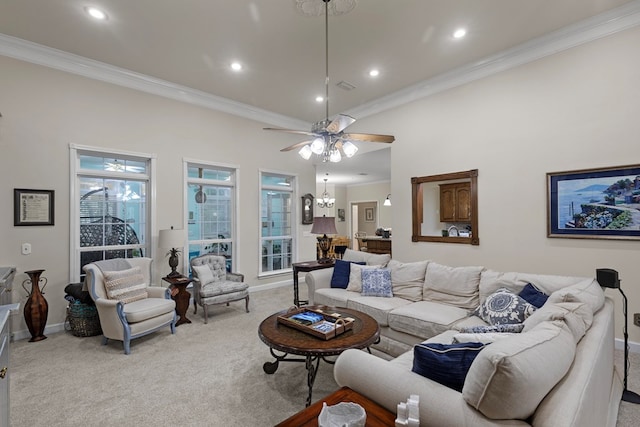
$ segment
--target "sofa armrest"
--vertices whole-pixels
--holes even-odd
[[[309,303],[313,305],[314,298],[314,294],[317,289],[330,288],[331,284],[331,280],[333,273],[334,268],[328,268],[324,269],[308,272],[305,276],[305,281],[307,285],[308,289],[308,293]]]
[[[152,298],[163,298],[167,299],[170,298],[170,290],[171,289],[162,287],[154,286],[148,286],[147,289],[148,296]]]
[[[239,273],[234,273],[228,272],[226,275],[226,280],[234,282],[244,282],[244,275]]]
[[[461,393],[419,375],[404,367],[397,366],[390,362],[360,350],[349,349],[341,354],[334,365],[334,377],[339,386],[346,386],[367,397],[396,414],[398,403],[407,401],[411,394],[419,394],[420,427],[439,426],[485,426],[494,425],[525,426],[529,424],[519,420],[490,420],[467,404],[464,400]]]

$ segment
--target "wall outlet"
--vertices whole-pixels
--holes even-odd
[[[640,313],[634,313],[633,320],[634,325],[636,326],[640,326]]]

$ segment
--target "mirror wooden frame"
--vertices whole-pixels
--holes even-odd
[[[471,169],[473,170],[459,172],[411,178],[412,192],[412,242],[428,242],[459,243],[464,244],[479,245],[478,208],[478,194],[477,185],[478,169]],[[423,199],[422,184],[431,182],[460,180],[463,179],[470,179],[470,200],[472,237],[427,236],[421,235],[421,225],[423,222]]]

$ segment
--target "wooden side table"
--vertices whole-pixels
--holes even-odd
[[[186,323],[192,323],[186,316],[186,313],[188,309],[191,295],[186,289],[187,287],[193,280],[185,276],[175,277],[176,278],[163,277],[162,280],[168,282],[172,287],[171,294],[172,298],[176,303],[176,312],[179,317],[178,321],[176,322],[176,326]]]
[[[395,425],[395,415],[390,411],[364,396],[347,387],[342,388],[320,400],[275,426],[278,427],[318,427],[318,417],[322,409],[324,401],[329,405],[334,405],[341,402],[351,402],[356,403],[362,406],[367,414],[365,427],[391,427]]]
[[[292,264],[293,272],[294,298],[294,305],[298,307],[299,306],[310,302],[307,300],[299,300],[299,287],[298,272],[307,272],[334,267],[335,261],[328,263],[320,263],[316,261],[305,261],[307,262],[294,263]]]

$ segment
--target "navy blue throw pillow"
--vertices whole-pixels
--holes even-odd
[[[425,343],[419,344],[414,347],[414,354],[412,371],[448,387],[461,392],[464,384],[467,373],[473,361],[480,351],[488,344],[471,342],[473,343],[440,344],[436,343]]]
[[[539,290],[533,285],[529,282],[523,289],[520,293],[519,296],[526,301],[537,308],[541,308],[546,302],[549,296]]]
[[[347,261],[340,260],[336,260],[335,263],[330,285],[331,285],[331,288],[339,288],[346,289],[348,285],[349,281],[350,273],[350,266],[351,262]],[[364,265],[366,262],[354,262],[357,264]]]

